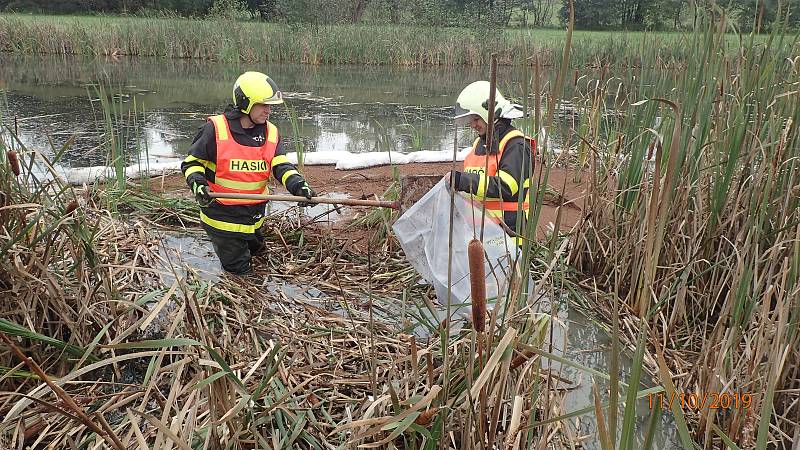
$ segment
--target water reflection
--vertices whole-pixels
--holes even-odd
[[[558,310],[558,315],[561,325],[553,328],[553,353],[608,375],[611,361],[611,337],[594,320],[585,316],[570,306],[567,298],[563,297]],[[596,382],[603,403],[608,403],[610,383],[603,378],[595,377],[575,368],[544,358],[543,367],[551,367],[554,373],[570,381],[563,405],[563,413],[579,410],[594,404],[593,382]],[[596,414],[592,412],[573,419],[564,421],[564,425],[576,436],[585,437],[581,449],[601,450]],[[662,411],[654,438],[653,449],[673,449],[679,446],[674,420],[670,413]],[[652,413],[646,397],[636,403],[635,429],[636,445],[641,445]],[[619,368],[620,382],[627,383],[630,379],[632,360],[628,352],[623,351],[620,355]],[[639,390],[659,385],[644,372]],[[618,439],[620,438],[624,406],[620,405],[618,416]],[[620,387],[624,397],[626,390]]]
[[[232,82],[245,69],[256,69],[268,72],[287,93],[286,107],[277,107],[272,116],[293,151],[299,143],[307,151],[345,150],[352,152],[381,151],[446,150],[453,146],[452,122],[449,118],[453,99],[468,80],[482,78],[481,72],[471,69],[356,67],[278,65],[252,67],[196,61],[145,59],[88,59],[77,57],[3,55],[0,67],[0,88],[4,90],[3,121],[9,125],[16,116],[21,141],[32,148],[54,153],[70,135],[77,135],[73,146],[64,153],[63,162],[72,167],[107,163],[105,123],[96,83],[102,83],[115,94],[114,125],[132,160],[139,151],[156,158],[182,156],[206,116],[219,112],[228,101]],[[289,117],[291,108],[298,118],[298,135],[293,133]],[[471,142],[472,133],[462,133],[462,146]]]

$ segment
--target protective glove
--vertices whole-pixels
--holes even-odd
[[[451,186],[451,175],[454,182],[455,190],[458,190],[460,179],[461,172],[456,171],[454,172],[449,172],[444,176],[445,184],[448,190],[452,190],[454,186]]]
[[[210,195],[209,186],[197,183],[193,183],[193,190],[197,203],[202,207],[208,207],[212,203],[214,199]]]
[[[294,189],[293,195],[300,196],[310,199],[316,196],[316,192],[310,188],[308,184],[304,181],[301,185]],[[298,202],[299,207],[307,207],[317,205],[313,202]]]

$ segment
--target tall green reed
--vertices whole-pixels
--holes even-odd
[[[774,396],[775,391],[797,385],[798,379],[782,375],[796,358],[797,335],[787,325],[797,318],[798,293],[795,278],[789,277],[798,261],[798,198],[788,194],[797,189],[798,103],[792,89],[798,75],[782,56],[797,43],[776,31],[762,44],[744,43],[733,57],[726,48],[724,17],[685,37],[688,54],[685,68],[678,72],[655,72],[643,69],[621,81],[626,96],[598,104],[594,96],[573,99],[582,111],[582,126],[612,108],[621,112],[597,135],[582,136],[603,163],[589,193],[588,208],[569,261],[594,280],[599,288],[617,294],[623,306],[637,313],[641,329],[663,346],[664,355],[688,355],[684,363],[669,358],[659,372],[663,382],[686,392],[750,393],[759,398],[755,411],[707,409],[699,413],[686,411],[695,439],[709,443],[730,439],[744,448],[786,445],[786,438],[773,430],[789,430],[796,425],[780,414],[792,395]],[[677,380],[672,373],[687,373]]]
[[[471,29],[449,29],[446,34],[435,28],[396,26],[330,25],[306,27],[238,21],[193,20],[172,18],[102,17],[72,17],[67,19],[42,16],[0,15],[0,38],[5,52],[100,55],[109,57],[136,56],[207,59],[231,62],[289,62],[307,64],[350,64],[411,66],[424,65],[455,66],[486,66],[490,52],[496,52],[500,65],[522,65],[522,54],[539,54],[543,66],[558,66],[561,55],[563,33],[546,30],[497,30],[493,40]],[[571,54],[571,64],[576,67],[612,64],[627,66],[682,67],[687,56],[683,43],[675,34],[575,32],[576,43]],[[725,41],[736,41],[731,35]]]
[[[293,135],[294,146],[297,157],[297,167],[302,174],[304,170],[305,148],[303,141],[303,121],[298,118],[296,110],[290,107],[289,110],[289,117]]]

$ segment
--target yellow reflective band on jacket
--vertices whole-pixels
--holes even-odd
[[[268,121],[267,120],[266,126],[267,124],[267,138],[268,142],[275,143],[277,143],[278,137],[278,131],[276,126],[272,123]]]
[[[509,173],[502,170],[499,170],[497,175],[503,183],[505,183],[509,188],[511,195],[515,195],[519,190],[519,186],[514,176]]]
[[[486,210],[487,216],[488,216],[492,218],[499,219],[499,221],[503,221],[504,219],[504,214],[502,211],[496,210],[488,209]]]
[[[474,196],[474,205],[480,205],[486,212],[486,217],[490,218],[493,222],[502,221],[503,219],[503,210],[499,209],[486,208],[486,201],[494,202],[498,200],[495,198],[479,198],[476,196]]]
[[[218,230],[240,233],[247,233],[252,234],[263,225],[265,219],[262,218],[252,225],[246,225],[227,222],[222,221],[210,218],[201,211],[200,216],[202,222]]]
[[[478,173],[479,177],[479,181],[475,195],[482,198],[485,197],[487,185],[487,178],[485,172],[484,174],[482,170]]]
[[[191,174],[196,173],[205,173],[206,168],[202,166],[189,166],[184,173],[185,178],[188,178]]]
[[[255,182],[247,182],[237,181],[226,179],[216,178],[215,183],[219,185],[230,189],[245,190],[251,191],[254,190],[261,190],[267,185],[268,181],[266,180]]]
[[[500,142],[499,147],[500,149],[504,149],[508,141],[513,138],[520,137],[524,138],[524,134],[521,131],[517,130],[512,130],[506,134]]]
[[[279,155],[274,157],[272,161],[271,166],[273,168],[280,164],[289,163],[291,163],[286,155]]]
[[[474,195],[482,198],[486,195],[486,191],[488,186],[488,179],[482,168],[479,169],[475,168],[466,168],[466,171],[472,173],[477,173],[479,176],[479,181],[477,189]],[[519,190],[519,186],[513,175],[501,170],[497,174],[501,181],[506,184],[509,188],[511,195],[515,195]],[[489,201],[494,199],[485,199]]]
[[[184,160],[184,162],[190,163],[191,162],[197,162],[204,166],[206,168],[212,171],[216,171],[216,165],[214,162],[198,158],[192,155],[188,155]]]
[[[227,123],[225,117],[221,115],[210,116],[210,120],[214,123],[215,127],[216,138],[217,142],[229,140]]]
[[[285,186],[287,180],[291,175],[295,175],[295,174],[299,175],[299,172],[296,170],[291,169],[293,170],[289,170],[282,176],[281,183],[282,184]]]

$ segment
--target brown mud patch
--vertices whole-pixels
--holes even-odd
[[[407,207],[422,196],[436,182],[437,178],[445,175],[452,167],[452,163],[415,163],[396,166],[383,166],[352,170],[337,170],[332,166],[305,166],[303,172],[310,185],[319,193],[323,195],[330,193],[345,194],[353,198],[370,198],[381,197],[395,182],[395,169],[401,178],[405,177],[403,207]],[[568,232],[579,220],[582,214],[589,176],[584,173],[580,182],[574,182],[575,170],[554,167],[550,172],[548,183],[552,190],[546,197],[537,229],[537,238],[542,239],[550,233],[560,208],[562,217],[560,226],[561,232]],[[343,220],[331,221],[332,231],[351,241],[360,241],[370,235],[363,227],[351,226],[352,221],[364,216],[369,211],[359,207],[353,214],[345,215]],[[181,174],[174,174],[153,178],[152,189],[169,195],[188,197],[190,193]],[[280,188],[275,192],[281,192]]]

